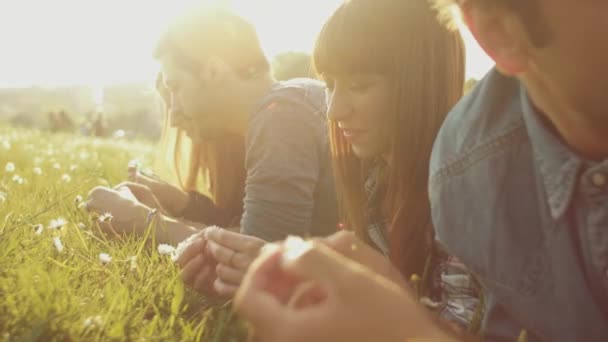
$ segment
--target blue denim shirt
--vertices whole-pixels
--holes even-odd
[[[246,165],[247,171],[244,204],[244,211],[241,222],[241,233],[256,236],[269,241],[281,240],[289,235],[310,236],[326,236],[336,231],[338,222],[337,203],[331,161],[326,113],[325,88],[323,83],[309,79],[296,79],[285,82],[278,82],[272,89],[257,105],[250,117],[249,127],[246,142]]]
[[[451,111],[439,134],[432,155],[429,188],[437,240],[450,253],[457,257],[473,271],[484,287],[485,307],[482,329],[487,340],[515,341],[523,328],[527,331],[529,340],[560,341],[608,341],[607,293],[608,287],[608,161],[593,163],[586,161],[568,148],[533,109],[523,86],[515,79],[504,77],[494,70]]]

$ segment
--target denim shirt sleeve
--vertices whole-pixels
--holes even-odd
[[[304,106],[291,103],[275,102],[260,111],[252,115],[247,139],[246,154],[247,177],[245,190],[244,211],[241,223],[241,233],[256,236],[268,241],[282,240],[289,235],[305,235],[309,233],[314,205],[314,194],[319,175],[319,147],[320,135],[326,132],[319,126],[319,119]]]

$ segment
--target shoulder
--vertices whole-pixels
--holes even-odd
[[[285,82],[277,83],[269,93],[260,101],[251,115],[250,120],[250,134],[266,128],[270,129],[299,130],[313,130],[325,133],[326,125],[325,88],[323,83],[310,79],[295,79]]]
[[[442,184],[459,175],[464,175],[478,164],[488,160],[497,154],[512,149],[519,144],[528,140],[527,132],[523,120],[520,92],[521,88],[520,84],[516,79],[508,78],[493,70],[467,95],[458,103],[448,115],[439,132],[434,145],[430,165],[430,179],[429,184],[431,191]]]

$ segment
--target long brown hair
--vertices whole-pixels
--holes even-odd
[[[346,73],[373,72],[390,76],[394,82],[393,111],[388,117],[392,128],[389,166],[385,171],[384,183],[387,189],[384,202],[392,261],[406,277],[416,274],[422,275],[432,243],[432,226],[427,188],[428,168],[432,145],[445,116],[463,94],[464,76],[464,46],[459,32],[448,30],[439,23],[427,0],[350,0],[340,6],[325,24],[316,43],[313,60],[316,73],[342,74]],[[331,144],[337,188],[342,212],[348,227],[356,232],[359,237],[369,242],[365,212],[366,201],[364,189],[364,179],[369,171],[367,162],[356,157],[334,121],[330,125]]]
[[[171,127],[168,110],[164,107],[164,120],[161,138],[160,149],[162,157],[157,159],[157,169],[166,170],[169,177],[173,177],[179,186],[185,191],[199,191],[212,199],[219,211],[217,216],[222,226],[228,226],[238,223],[243,212],[244,183],[246,174],[244,162],[245,155],[244,138],[237,135],[224,134],[212,140],[194,142],[186,136],[182,129]],[[164,104],[169,103],[170,97],[162,82],[162,75],[158,76],[156,84],[157,91],[163,99]]]

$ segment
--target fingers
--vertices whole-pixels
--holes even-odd
[[[198,255],[183,267],[181,273],[183,282],[197,291],[204,293],[211,287],[212,281],[215,277],[215,265],[211,264],[205,259],[203,255]]]
[[[207,246],[207,242],[203,237],[199,237],[180,255],[176,262],[180,267],[184,267],[194,258],[200,254],[204,259],[206,252]]]
[[[213,284],[213,288],[218,295],[222,297],[230,298],[234,296],[238,290],[238,286],[231,284],[226,283],[221,280],[222,279],[216,278]]]
[[[246,254],[254,257],[258,255],[260,250],[266,243],[264,240],[251,236],[234,232],[216,227],[211,227],[205,231],[205,236],[206,238],[232,250]]]
[[[213,285],[216,279],[216,276],[214,272],[214,267],[210,264],[205,264],[202,269],[196,276],[194,281],[191,287],[196,291],[203,294],[211,294],[213,291]]]
[[[252,262],[253,258],[248,255],[228,248],[217,243],[213,241],[208,241],[207,246],[208,249],[215,259],[220,263],[242,270],[246,270]]]
[[[91,211],[98,213],[104,209],[102,206],[106,203],[107,199],[113,196],[118,196],[118,193],[115,191],[106,187],[99,186],[94,188],[90,191],[88,195],[88,199],[86,203],[86,208]]]
[[[241,284],[245,273],[241,270],[228,266],[224,264],[218,264],[216,268],[216,272],[217,278],[223,282],[223,283],[237,286]]]

